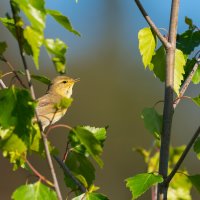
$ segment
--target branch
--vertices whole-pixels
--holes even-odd
[[[197,69],[199,64],[200,64],[200,58],[198,58],[193,68],[189,74],[182,87],[180,91],[179,96],[175,101],[173,105],[173,109],[175,110],[175,109],[179,103],[181,99],[181,96],[182,98],[189,85]]]
[[[165,180],[163,183],[164,185],[168,185],[176,173],[180,167],[180,166],[184,160],[188,153],[191,148],[196,140],[200,133],[200,126],[199,126],[195,133],[189,142],[181,156],[173,169],[169,175]]]
[[[20,54],[23,64],[28,83],[32,98],[34,100],[36,99],[34,90],[33,85],[31,79],[30,73],[26,61],[25,57],[23,53],[23,44],[21,40],[21,36],[17,25],[17,12],[15,9],[15,7],[12,0],[10,0],[11,11],[12,11],[14,22],[15,22],[16,36],[20,52]],[[59,200],[62,200],[62,197],[58,183],[58,182],[53,164],[50,153],[48,145],[48,141],[46,135],[44,134],[42,125],[40,120],[39,119],[37,111],[35,109],[35,113],[36,117],[39,127],[42,138],[44,145],[46,155],[48,163],[50,169],[54,184],[55,189]]]
[[[170,48],[171,46],[171,45],[167,40],[161,33],[157,27],[151,19],[147,13],[142,5],[139,0],[135,0],[136,3],[143,16],[146,20],[149,25],[153,30],[157,36],[166,48]]]
[[[179,4],[179,0],[172,0],[171,10],[170,23],[169,32],[169,36],[168,40],[170,44],[170,48],[166,48],[166,67],[165,88],[165,97],[164,101],[163,120],[163,124],[161,138],[160,158],[159,163],[159,174],[161,174],[165,180],[168,174],[169,149],[170,145],[171,128],[172,124],[173,113],[173,109],[174,79],[174,72],[175,58],[176,40],[177,30],[178,16]],[[167,193],[168,187],[169,186],[161,184],[158,185],[158,194],[157,199],[160,199],[167,200]]]
[[[7,88],[2,79],[0,79],[0,86],[2,89],[6,89]]]
[[[35,175],[38,177],[39,177],[39,179],[43,181],[52,187],[54,187],[54,184],[47,179],[36,170],[30,162],[26,159],[25,159],[27,164]]]
[[[53,155],[54,159],[56,160],[59,165],[63,170],[65,174],[65,175],[69,176],[72,180],[79,188],[82,193],[85,193],[86,191],[86,189],[78,179],[77,181],[77,179],[72,173],[69,169],[57,156]]]
[[[22,87],[27,88],[26,86],[21,79],[17,73],[14,68],[8,60],[3,56],[2,56],[1,60],[7,64],[7,65],[15,76],[21,85]]]

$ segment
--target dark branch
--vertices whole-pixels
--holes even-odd
[[[74,176],[67,166],[64,164],[65,163],[61,161],[58,157],[54,155],[55,156],[53,156],[55,160],[56,160],[59,165],[63,170],[65,174],[65,175],[69,176],[76,185],[77,185],[81,192],[85,193],[86,192],[86,188],[82,185],[80,181],[75,178],[77,177],[74,177]]]
[[[163,184],[166,185],[168,185],[176,173],[182,163],[187,155],[189,151],[193,145],[200,133],[200,127],[198,127],[198,129],[196,131],[194,135],[189,142],[181,156],[176,164],[174,168],[169,175],[165,180]]]

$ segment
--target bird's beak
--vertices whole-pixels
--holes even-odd
[[[80,78],[76,78],[75,80],[74,78],[74,83],[81,81],[80,80]]]

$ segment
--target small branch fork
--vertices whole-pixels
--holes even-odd
[[[34,101],[36,99],[34,90],[30,74],[28,67],[23,51],[23,44],[21,40],[21,36],[18,28],[16,24],[17,24],[17,18],[18,16],[14,5],[12,0],[10,0],[11,11],[12,11],[14,22],[15,20],[15,25],[17,40],[20,52],[20,54],[23,64],[25,71],[25,75],[26,73],[27,80],[31,94],[31,95]],[[42,125],[40,120],[39,119],[37,111],[35,111],[36,119],[37,119],[41,134],[45,149],[46,156],[53,180],[55,189],[59,200],[62,200],[62,197],[55,171],[51,157],[48,145],[48,141],[46,136],[44,133]]]

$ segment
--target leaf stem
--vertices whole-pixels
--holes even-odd
[[[27,88],[25,84],[23,82],[19,76],[10,62],[3,56],[1,60],[7,64],[7,65],[10,69],[11,71],[12,69],[12,72],[15,76],[21,85],[22,87]]]
[[[147,13],[142,5],[139,0],[135,0],[136,4],[138,7],[143,16],[149,25],[153,30],[157,36],[166,48],[170,48],[171,46],[171,45],[167,40],[161,33],[157,27],[151,19],[149,15]]]
[[[15,5],[12,4],[15,3],[11,0],[10,0],[11,12],[12,10],[13,17],[15,24],[16,33],[18,45],[19,46],[20,54],[23,64],[29,87],[33,100],[35,100],[36,99],[34,90],[33,85],[31,79],[30,73],[28,67],[25,57],[23,53],[23,44],[21,40],[21,36],[19,30],[17,26],[17,12],[15,8]],[[36,117],[39,127],[42,138],[44,145],[46,155],[48,163],[50,169],[54,184],[55,189],[59,200],[62,200],[62,197],[58,183],[58,182],[53,164],[50,153],[48,145],[48,141],[46,135],[44,134],[42,125],[40,120],[39,119],[37,111],[35,109],[35,113]]]
[[[181,156],[173,169],[166,179],[165,179],[163,183],[164,185],[168,185],[174,176],[177,172],[180,167],[180,166],[184,160],[186,156],[196,140],[200,133],[200,126],[199,126],[195,133],[189,142]]]

